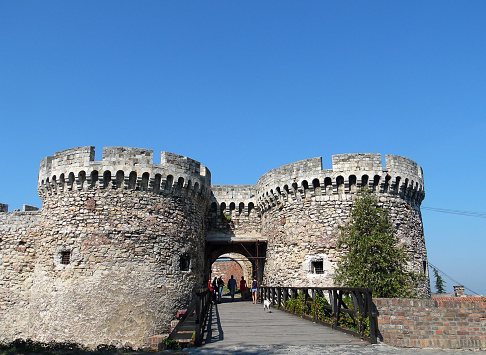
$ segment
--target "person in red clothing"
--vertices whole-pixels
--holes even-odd
[[[211,296],[211,300],[214,305],[216,303],[216,299],[214,291],[214,288],[212,284],[211,279],[209,279],[208,284],[209,291]]]
[[[246,292],[246,280],[244,280],[244,276],[242,276],[240,282],[240,286],[241,296],[242,300],[245,300]]]

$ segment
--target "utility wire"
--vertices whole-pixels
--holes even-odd
[[[466,216],[482,218],[486,218],[486,213],[484,212],[463,211],[459,210],[444,209],[440,208],[430,207],[426,207],[422,206],[421,208],[425,210],[427,210],[444,213],[459,215]]]
[[[461,283],[455,280],[444,272],[429,262],[429,266],[435,269],[445,276],[451,280],[457,284],[455,285],[461,285]],[[472,293],[472,294],[479,295],[479,293],[474,291],[471,289],[465,286],[464,287],[464,288]]]

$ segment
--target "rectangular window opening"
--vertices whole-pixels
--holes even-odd
[[[70,264],[70,258],[71,252],[69,251],[62,251],[61,254],[61,264],[67,265]]]
[[[324,272],[323,266],[323,262],[322,260],[320,261],[313,261],[311,265],[311,269],[312,273],[317,274],[323,274]]]
[[[180,258],[180,270],[183,271],[189,271],[190,269],[190,257],[186,255],[181,255]]]

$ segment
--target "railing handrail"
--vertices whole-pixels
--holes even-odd
[[[175,336],[180,330],[188,318],[192,316],[195,310],[195,335],[194,342],[195,346],[200,346],[202,342],[204,330],[208,316],[209,311],[211,304],[211,296],[208,288],[206,287],[204,288],[196,289],[192,300],[189,305],[185,313],[180,320],[168,337],[170,339],[174,339]]]
[[[285,310],[289,300],[296,299],[300,294],[304,295],[304,307],[314,304],[315,296],[319,290],[324,297],[327,290],[329,297],[329,305],[321,305],[331,316],[332,322],[326,321],[318,318],[316,310],[311,308],[312,318],[313,321],[327,325],[331,327],[362,338],[372,343],[377,343],[377,314],[373,311],[372,294],[372,288],[348,287],[304,287],[270,286],[260,286],[260,298],[262,302],[266,299],[270,300],[272,304],[281,307]],[[340,325],[340,320],[341,314],[348,314],[357,330],[345,328]],[[350,309],[343,300],[343,294],[349,294],[352,298],[354,309]],[[306,314],[304,308],[302,316],[310,319],[311,316]]]
[[[311,289],[318,290],[334,290],[353,291],[357,291],[372,292],[373,288],[353,287],[317,287],[307,286],[303,287],[285,286],[273,286],[261,285],[262,288],[277,288],[296,289],[300,290],[303,289],[313,290]]]

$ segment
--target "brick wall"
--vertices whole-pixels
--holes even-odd
[[[373,299],[378,311],[378,322],[379,334],[384,342],[393,346],[422,348],[426,347],[450,349],[486,349],[486,302],[469,302],[458,299],[445,300],[415,299]]]
[[[241,276],[243,276],[243,271],[241,267],[237,262],[232,260],[226,261],[217,261],[213,263],[212,268],[212,278],[218,277],[223,274],[223,279],[226,285],[232,274],[237,281],[237,287],[239,290],[239,281],[241,280]],[[251,281],[247,280],[247,284]]]

